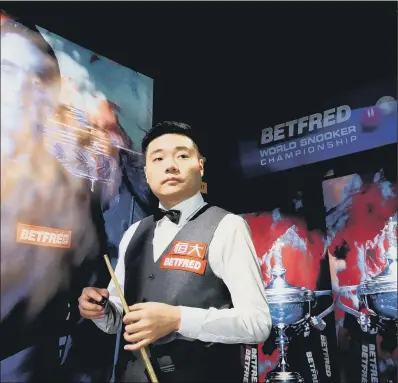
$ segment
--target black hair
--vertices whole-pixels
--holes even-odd
[[[168,134],[177,134],[185,136],[192,140],[199,153],[200,153],[197,142],[197,138],[195,133],[193,129],[188,124],[180,122],[172,121],[164,121],[157,124],[150,130],[146,134],[142,141],[142,153],[146,156],[147,149],[150,143],[155,139],[163,135]]]

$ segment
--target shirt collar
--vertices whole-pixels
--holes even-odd
[[[171,208],[174,210],[179,210],[181,213],[180,221],[179,222],[179,226],[183,226],[189,218],[205,204],[204,200],[200,192],[191,197],[181,202],[177,205]],[[165,210],[170,210],[163,207],[163,206],[160,202],[158,207]]]

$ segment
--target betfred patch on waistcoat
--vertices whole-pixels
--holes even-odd
[[[164,269],[172,269],[193,272],[202,275],[204,274],[206,268],[207,260],[202,259],[205,257],[207,249],[207,245],[203,243],[185,241],[175,240],[169,254],[163,256],[160,267]]]
[[[71,231],[46,227],[29,225],[18,223],[17,228],[17,235],[16,242],[21,243],[39,246],[61,248],[71,248]]]
[[[163,269],[171,269],[192,272],[202,275],[204,274],[207,262],[206,260],[203,260],[196,257],[181,256],[169,255],[164,255],[161,262],[160,267]]]

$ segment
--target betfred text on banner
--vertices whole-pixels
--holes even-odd
[[[272,127],[267,127],[262,130],[260,140],[256,140],[241,142],[239,146],[241,166],[244,176],[248,178],[301,166],[367,150],[397,142],[397,102],[393,97],[384,96],[377,101],[376,105],[353,110],[347,105],[343,105],[314,114],[278,124]]]
[[[17,236],[16,241],[20,243],[31,245],[48,247],[65,248],[71,248],[71,234],[72,234],[70,230],[64,230],[46,227],[28,225],[20,223],[18,223],[17,230]]]

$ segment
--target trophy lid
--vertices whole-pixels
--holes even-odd
[[[269,303],[280,303],[284,300],[288,300],[290,302],[302,302],[311,301],[313,298],[313,291],[304,287],[297,287],[292,285],[286,281],[285,277],[286,269],[280,266],[275,266],[271,271],[273,277],[271,281],[265,290],[266,295],[268,299]]]
[[[380,293],[397,292],[397,280],[390,277],[380,275],[373,278],[364,281],[359,285],[358,290],[359,295],[367,295]]]
[[[359,294],[363,295],[367,295],[380,293],[397,292],[397,287],[396,260],[389,260],[383,272],[380,274],[364,281],[359,285],[358,290]]]

